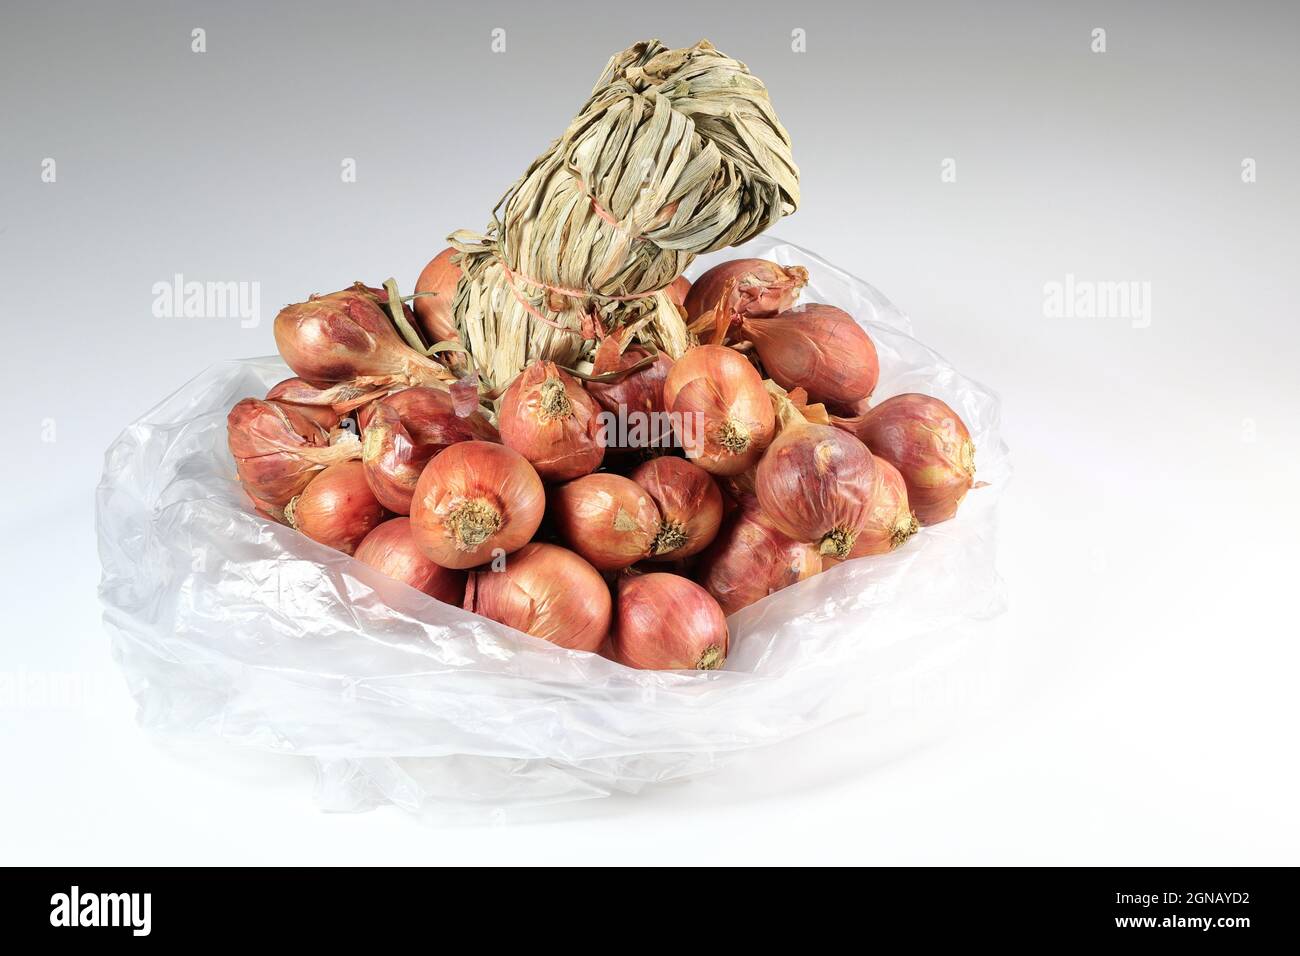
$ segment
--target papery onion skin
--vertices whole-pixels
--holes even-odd
[[[463,603],[466,578],[465,572],[446,569],[429,560],[416,545],[408,517],[400,516],[383,522],[373,529],[356,548],[354,556],[357,560],[442,602],[458,607]]]
[[[782,428],[757,467],[755,487],[760,506],[774,525],[791,539],[817,544],[821,553],[843,560],[851,554],[856,538],[870,517],[875,486],[874,460],[866,445],[847,432],[834,426],[808,423],[788,399],[782,398]]]
[[[897,549],[919,530],[919,523],[910,508],[906,485],[900,472],[884,458],[873,456],[876,486],[872,496],[869,518],[858,533],[849,557],[854,558],[885,554]]]
[[[906,483],[910,505],[921,525],[932,525],[953,517],[967,492],[974,484],[975,466],[975,448],[966,425],[952,408],[937,398],[917,393],[907,393],[887,399],[869,410],[862,417],[858,430],[873,453],[896,467]]]
[[[452,307],[461,273],[460,268],[451,261],[456,250],[449,248],[442,251],[427,264],[419,275],[415,287],[416,296],[412,301],[412,307],[420,328],[429,344],[444,341],[459,341],[459,333],[452,311]],[[449,353],[446,358],[450,359],[459,353]]]
[[[660,530],[660,514],[653,498],[639,485],[630,479],[611,473],[603,472],[582,477],[552,489],[548,497],[548,515],[557,531],[566,544],[600,571],[621,570],[651,555]]]
[[[310,393],[318,394],[323,392],[302,379],[296,377],[283,380],[272,387],[266,394],[266,400],[293,407],[299,413],[311,419],[328,431],[336,427],[344,416],[327,403],[315,404],[308,404],[290,400],[289,396],[298,396]]]
[[[753,342],[767,374],[785,389],[803,388],[813,403],[852,404],[870,396],[879,379],[879,363],[876,349],[869,335],[848,313],[829,305],[807,304],[768,318],[748,318],[741,322],[742,335]]]
[[[428,463],[416,484],[411,509],[412,532],[422,553],[445,568],[464,569],[488,562],[498,553],[509,554],[523,547],[536,533],[545,509],[545,492],[539,476],[523,456],[503,445],[479,441],[465,441],[450,446]]]
[[[663,447],[672,443],[671,425],[667,421],[664,399],[664,383],[674,363],[667,353],[660,351],[649,366],[632,371],[616,382],[587,382],[586,391],[600,407],[601,411],[623,422],[622,435],[614,428],[604,429],[603,438],[607,453],[623,453],[648,448]],[[630,368],[651,357],[651,351],[641,345],[631,345],[619,354],[617,344],[612,337],[605,340],[597,350],[592,375],[599,375]]]
[[[595,652],[602,646],[610,629],[612,604],[608,587],[598,572],[577,554],[556,545],[534,542],[524,546],[507,558],[502,569],[471,572],[464,603],[465,609],[568,649]]]
[[[713,544],[702,554],[696,570],[696,579],[718,602],[725,614],[730,615],[771,594],[820,573],[824,568],[823,558],[816,545],[795,541],[777,529],[764,513],[755,497],[744,496],[737,511],[729,517]]]
[[[466,440],[499,441],[497,430],[482,412],[476,411],[465,417],[458,416],[449,392],[427,387],[412,387],[394,393],[368,407],[365,429],[362,438],[362,459],[370,486],[381,503],[390,510],[403,515],[409,514],[411,502],[417,480],[430,459],[450,445]]]
[[[538,361],[531,364],[520,373],[502,396],[498,417],[498,425],[503,442],[523,455],[545,481],[564,481],[591,473],[599,466],[604,456],[598,406],[578,381],[551,362]]]
[[[718,604],[702,587],[686,578],[671,573],[651,573],[620,578],[614,643],[616,660],[631,668],[660,670],[712,670],[722,668],[728,652],[729,634],[725,616]]]
[[[331,445],[330,436],[324,428],[293,406],[251,398],[242,400],[233,407],[227,418],[228,446],[236,463],[236,472],[246,492],[257,507],[280,521],[285,506],[326,466],[360,457],[360,444],[353,439]]]
[[[768,260],[749,258],[724,262],[708,270],[695,280],[684,301],[688,322],[693,322],[714,310],[728,281],[735,278],[738,298],[734,310],[741,317],[772,316],[793,306],[808,278],[807,270],[798,266],[784,267]]]
[[[717,483],[706,471],[688,460],[674,457],[661,457],[644,463],[632,472],[630,479],[643,488],[658,507],[661,522],[651,550],[651,557],[657,560],[671,561],[689,557],[703,551],[717,535],[723,515],[722,495]]]
[[[387,513],[370,490],[365,478],[364,468],[359,461],[348,461],[327,467],[314,478],[301,493],[286,506],[285,517],[289,524],[313,540],[351,555],[365,537],[387,517]]]
[[[775,422],[771,401],[756,370],[739,352],[723,346],[702,344],[689,350],[674,364],[665,381],[664,400],[687,457],[713,475],[734,475],[753,467],[772,440]]]
[[[439,363],[414,351],[402,340],[381,304],[387,294],[357,282],[353,287],[287,306],[278,313],[274,323],[274,337],[281,355],[296,375],[319,388],[356,379],[371,380],[377,384],[396,380],[408,384],[436,384],[454,381],[455,376]]]

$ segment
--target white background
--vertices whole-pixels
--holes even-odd
[[[1099,7],[1084,15],[956,4],[859,13],[758,4],[743,19],[688,4],[658,17],[575,4],[574,21],[553,22],[521,6],[479,13],[393,5],[397,31],[338,10],[259,12],[252,6],[31,10],[8,17],[0,50],[3,320],[8,426],[1,526],[4,696],[0,701],[0,863],[714,862],[1296,864],[1298,855],[1296,542],[1300,533],[1295,271],[1298,249],[1296,13],[1276,5]],[[777,232],[870,280],[913,317],[918,336],[1000,393],[1017,475],[1002,499],[1000,561],[1011,607],[982,632],[981,680],[921,744],[882,756],[852,721],[754,756],[706,779],[485,825],[426,827],[393,810],[344,817],[316,811],[305,761],[160,742],[140,732],[99,622],[92,494],[104,448],[124,425],[214,359],[268,353],[274,309],[308,292],[397,272],[407,286],[450,229],[481,224],[499,192],[564,124],[607,55],[638,36],[684,43],[706,34],[765,78],[793,136],[804,176],[803,208]],[[151,285],[174,274],[262,282],[262,324],[153,319]],[[1046,318],[1043,286],[1065,278],[1152,283],[1151,321]],[[437,94],[473,77],[491,77],[474,99]],[[500,19],[512,46],[494,59],[487,38]],[[190,53],[190,28],[208,28],[209,53]],[[358,158],[358,183],[338,182],[342,156]],[[58,158],[59,182],[40,183],[40,161]],[[807,29],[808,53],[790,53],[791,28]],[[1088,50],[1095,26],[1108,28],[1108,52]],[[1257,160],[1258,182],[1242,183],[1242,158]],[[939,181],[944,158],[956,159],[957,182]]]

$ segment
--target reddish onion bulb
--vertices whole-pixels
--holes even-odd
[[[684,308],[686,299],[692,287],[691,281],[684,276],[679,276],[664,290],[674,304],[680,308]]]
[[[818,304],[809,304],[766,318],[745,318],[740,325],[743,335],[753,342],[768,375],[786,390],[803,387],[812,403],[852,404],[868,397],[876,386],[879,376],[879,362],[874,344],[864,329],[847,313],[833,306]]]
[[[849,557],[854,558],[887,553],[899,547],[919,530],[919,525],[910,508],[906,485],[900,472],[883,457],[873,456],[876,479],[876,487],[872,497],[868,520],[859,532]]]
[[[606,449],[611,452],[660,447],[671,444],[671,426],[668,421],[664,401],[664,382],[674,363],[667,353],[658,352],[651,364],[631,372],[614,382],[587,382],[586,391],[606,414],[606,423],[615,427],[601,429]],[[641,345],[632,345],[619,353],[619,342],[610,335],[598,346],[593,365],[593,375],[602,375],[630,368],[650,358],[651,351]]]
[[[348,461],[328,466],[308,484],[304,491],[285,507],[285,517],[288,524],[314,540],[351,555],[364,538],[388,515],[370,490],[366,481],[364,468],[359,461]]]
[[[442,251],[427,264],[419,275],[415,287],[416,296],[412,301],[413,310],[421,330],[430,344],[443,341],[459,341],[459,333],[453,314],[452,308],[461,274],[460,268],[451,261],[456,251],[450,247]],[[459,353],[449,353],[449,358]]]
[[[737,299],[733,306],[735,313],[742,317],[770,316],[790,308],[797,299],[800,291],[808,280],[807,269],[798,266],[784,267],[767,260],[751,258],[727,261],[711,268],[694,281],[684,301],[689,324],[707,316],[715,310],[729,280],[736,280]]]
[[[658,507],[661,522],[649,555],[658,560],[672,561],[697,554],[709,545],[719,532],[723,510],[722,494],[715,480],[699,466],[681,458],[661,457],[644,463],[631,474],[631,479],[645,491]]]
[[[437,362],[413,350],[401,339],[381,304],[385,299],[385,292],[356,283],[353,287],[285,307],[274,321],[274,337],[282,357],[298,376],[319,387],[359,379],[368,384],[402,383],[435,385],[455,381],[455,376]]]
[[[362,443],[362,459],[370,486],[378,499],[386,508],[399,514],[409,514],[412,496],[418,479],[428,461],[448,446],[465,440],[500,441],[497,431],[481,411],[476,410],[466,417],[457,415],[452,397],[446,391],[425,387],[412,387],[397,392],[375,403],[369,408]]]
[[[501,437],[505,444],[522,454],[545,481],[563,481],[592,473],[604,457],[598,407],[579,382],[550,362],[538,361],[531,364],[516,377],[502,397],[498,417]]]
[[[404,516],[390,519],[377,526],[361,542],[353,555],[357,560],[442,602],[460,607],[464,596],[466,577],[464,572],[446,569],[429,560],[419,549],[411,532],[410,519]]]
[[[594,652],[600,648],[609,630],[612,611],[609,589],[599,573],[578,555],[560,546],[536,542],[525,545],[507,559],[503,569],[471,572],[463,606],[468,610],[564,648]]]
[[[718,604],[702,587],[686,578],[668,572],[626,576],[620,579],[616,629],[614,639],[616,660],[632,668],[662,670],[677,669],[714,670],[723,667],[728,650],[728,630],[725,616]]]
[[[524,546],[538,529],[545,507],[545,493],[538,475],[524,457],[506,446],[480,441],[465,441],[450,446],[426,465],[415,487],[410,515],[413,534],[422,553],[443,567],[462,570],[484,563],[499,553],[509,554]]]
[[[328,431],[334,429],[344,416],[334,408],[328,399],[328,392],[314,387],[302,379],[296,377],[283,380],[272,387],[266,394],[266,401],[274,401],[282,405],[292,405],[295,410],[311,419]],[[309,401],[303,399],[315,399]]]
[[[952,518],[968,490],[973,486],[975,470],[975,448],[967,428],[955,411],[939,399],[916,393],[906,393],[886,400],[863,414],[857,430],[873,453],[896,466],[906,484],[909,502],[920,524],[930,525]]]
[[[823,559],[816,546],[795,541],[777,529],[762,511],[756,498],[744,495],[738,509],[725,526],[713,544],[702,556],[696,574],[700,583],[718,602],[725,614],[730,615],[771,594],[823,571]]]
[[[848,432],[833,426],[809,423],[786,396],[774,395],[780,409],[781,430],[758,465],[755,482],[756,493],[764,512],[778,529],[795,540],[816,544],[821,554],[843,559],[851,554],[856,538],[869,520],[876,483],[874,461],[866,446]]]
[[[327,430],[293,406],[249,398],[241,401],[232,408],[227,419],[228,445],[236,464],[237,474],[245,490],[258,509],[279,521],[284,508],[323,469],[329,465],[359,457],[361,444],[351,437],[332,445]]]
[[[689,350],[676,362],[665,380],[664,398],[680,441],[690,459],[714,475],[733,475],[748,469],[757,461],[773,438],[774,420],[772,405],[759,374],[741,354],[732,349],[717,345],[701,345]]]
[[[549,514],[559,534],[571,548],[601,571],[613,571],[628,567],[651,554],[660,530],[660,514],[653,498],[639,485],[628,478],[606,472],[581,477],[551,490],[549,497]]]

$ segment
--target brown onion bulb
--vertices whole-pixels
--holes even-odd
[[[446,569],[429,560],[418,548],[411,530],[410,519],[403,516],[389,519],[376,527],[361,541],[353,555],[357,560],[442,602],[459,607],[463,601],[466,579],[465,572]]]
[[[771,594],[823,571],[823,559],[816,546],[796,541],[779,531],[762,511],[755,496],[744,496],[738,509],[729,519],[712,545],[701,557],[696,573],[697,580],[718,602],[725,614],[730,615]]]
[[[735,350],[719,345],[701,345],[689,350],[676,362],[665,380],[664,399],[680,441],[690,459],[710,473],[717,475],[733,475],[746,470],[757,461],[772,440],[774,429],[774,413],[762,380],[752,365]]]
[[[843,559],[851,554],[856,538],[869,520],[876,483],[874,461],[866,446],[846,431],[833,426],[809,423],[786,396],[776,395],[781,417],[781,430],[757,467],[755,485],[757,496],[765,514],[780,531],[796,540],[816,544],[821,554]]]
[[[812,403],[852,404],[868,397],[876,386],[879,376],[879,363],[875,346],[866,331],[847,313],[833,306],[809,303],[768,318],[745,318],[740,325],[743,335],[753,342],[767,374],[785,389],[803,388]]]
[[[975,470],[975,448],[967,428],[955,411],[939,399],[916,393],[908,393],[893,397],[870,409],[862,416],[858,431],[873,453],[896,467],[905,481],[910,505],[921,525],[930,525],[952,518],[968,490],[973,486]]]
[[[739,317],[772,316],[793,306],[808,278],[807,269],[798,266],[784,267],[768,260],[749,258],[727,261],[711,268],[694,281],[684,301],[689,324],[710,315],[716,308],[729,280],[736,280],[736,300],[730,307]]]
[[[477,410],[465,417],[457,415],[453,400],[448,392],[426,387],[412,387],[393,393],[369,407],[362,439],[362,459],[370,486],[384,507],[399,514],[409,514],[412,496],[419,476],[430,459],[450,445],[466,440],[499,441],[497,431],[484,414]]]
[[[570,547],[600,571],[613,571],[628,567],[651,554],[660,530],[660,514],[653,498],[639,485],[630,479],[605,472],[585,476],[551,489],[548,501],[548,513],[558,533]]]
[[[422,553],[441,566],[454,569],[467,569],[491,560],[497,554],[510,554],[525,545],[538,529],[545,507],[545,493],[539,476],[523,456],[503,445],[480,441],[465,441],[450,446],[428,463],[417,482],[412,500],[411,515],[412,532]]]
[[[313,540],[351,555],[364,538],[387,517],[386,511],[373,495],[366,481],[364,468],[359,461],[348,461],[328,466],[310,482],[304,490],[285,507],[286,522]]]
[[[427,264],[419,275],[415,287],[416,296],[412,301],[413,310],[421,331],[430,344],[445,341],[459,341],[459,333],[452,309],[461,273],[460,267],[451,261],[456,252],[452,247],[442,251]],[[457,357],[460,353],[447,353],[447,358]]]
[[[536,542],[525,545],[509,557],[501,570],[483,570],[471,572],[464,602],[465,609],[565,648],[594,652],[600,648],[610,628],[612,604],[608,587],[598,572],[579,556],[560,546]]]
[[[598,406],[578,381],[551,362],[538,361],[531,364],[516,377],[502,397],[498,417],[502,441],[523,455],[545,481],[563,481],[592,473],[604,457]]]
[[[337,426],[345,415],[333,407],[328,400],[326,390],[317,389],[302,379],[296,377],[283,380],[272,387],[265,396],[267,401],[274,401],[281,405],[292,406],[297,412],[310,418],[329,432]],[[303,401],[303,399],[315,399],[312,401]]]
[[[718,604],[702,587],[686,578],[668,572],[626,576],[620,579],[616,628],[614,638],[616,660],[632,668],[663,670],[713,670],[722,668],[727,655],[729,635],[725,616]]]
[[[294,406],[249,398],[241,401],[232,408],[227,418],[228,445],[235,462],[239,480],[256,507],[279,521],[288,502],[304,490],[312,479],[328,465],[360,457],[361,446],[352,436],[332,444],[326,430]]]
[[[442,385],[456,380],[455,376],[441,364],[413,350],[402,340],[381,303],[385,300],[385,292],[356,283],[353,287],[285,307],[274,321],[274,337],[282,357],[298,376],[319,387],[359,380],[366,385],[392,383]]]
[[[723,515],[722,493],[714,479],[699,466],[681,458],[661,457],[644,463],[631,473],[631,480],[644,489],[657,506],[661,521],[649,555],[658,560],[671,561],[695,555],[706,548],[717,535]]]
[[[906,485],[900,472],[883,457],[873,456],[876,479],[868,521],[860,530],[849,557],[854,558],[888,553],[900,546],[919,530],[919,525],[910,508]]]
[[[610,453],[671,446],[672,432],[664,402],[664,382],[674,363],[667,353],[661,351],[656,354],[652,363],[629,373],[614,382],[588,381],[586,391],[607,415],[605,419],[609,427],[602,429],[603,442]],[[632,345],[620,352],[618,341],[611,335],[603,341],[596,352],[592,374],[596,376],[631,368],[651,357],[651,350],[639,345]]]
[[[686,299],[692,287],[691,281],[684,276],[678,276],[664,291],[678,308],[684,308]]]

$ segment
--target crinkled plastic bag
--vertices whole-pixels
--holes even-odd
[[[913,681],[943,660],[957,623],[998,613],[1004,601],[993,555],[995,503],[1010,474],[996,397],[910,336],[910,323],[877,290],[796,246],[764,238],[697,262],[692,274],[732,257],[757,256],[809,268],[810,281],[801,298],[847,309],[868,329],[878,348],[882,374],[876,398],[914,390],[941,397],[962,415],[976,443],[977,478],[989,485],[970,491],[956,519],[921,531],[893,555],[850,561],[761,601],[730,617],[731,653],[721,672],[635,671],[593,654],[564,650],[425,596],[250,510],[226,446],[226,413],[242,397],[259,396],[290,372],[277,357],[230,362],[209,369],[124,431],[109,449],[96,501],[105,621],[144,727],[173,734],[198,735],[317,761],[319,802],[328,809],[363,809],[386,803],[429,814],[487,811],[603,796],[711,771],[731,754],[787,740],[838,719],[870,712],[893,681]],[[872,725],[874,734],[893,733],[886,719]]]

